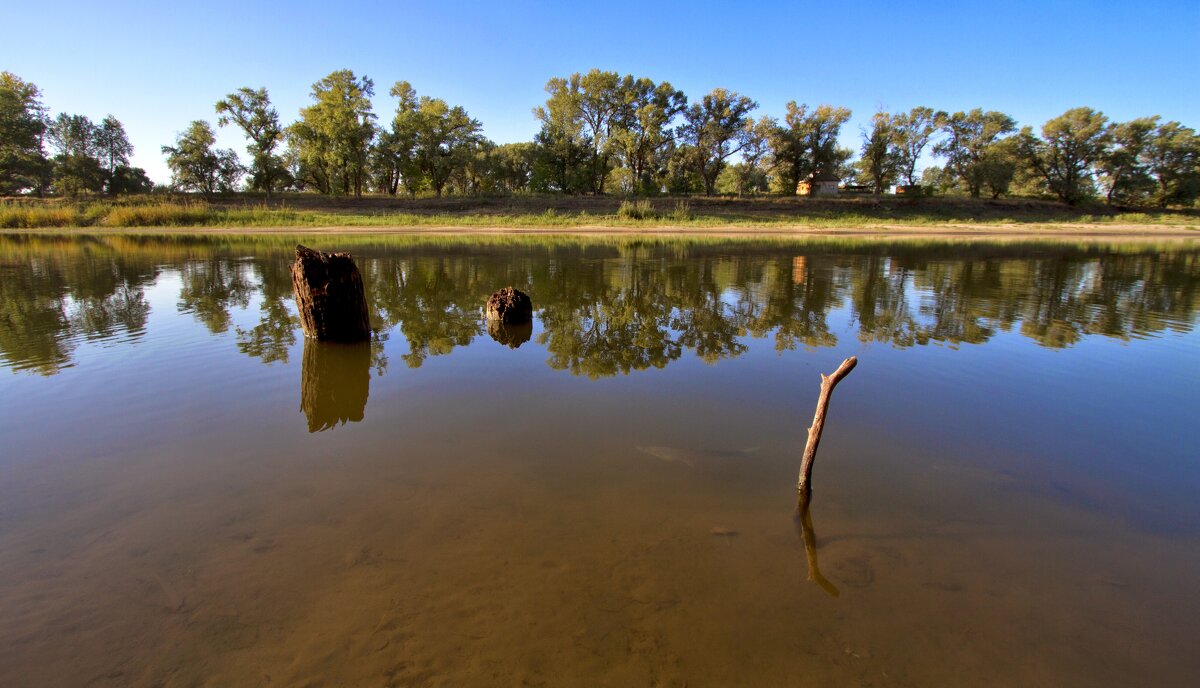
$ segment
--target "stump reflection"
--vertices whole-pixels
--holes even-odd
[[[363,420],[369,389],[372,354],[370,342],[347,343],[318,341],[306,337],[304,344],[301,392],[301,408],[306,415],[309,433],[326,430],[348,422],[359,422]]]
[[[525,342],[529,341],[532,335],[532,322],[517,324],[507,324],[497,319],[487,319],[487,331],[493,340],[510,348],[516,349]]]

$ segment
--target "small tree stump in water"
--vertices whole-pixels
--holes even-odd
[[[296,249],[296,259],[291,267],[293,287],[303,330],[306,336],[321,340],[350,342],[370,339],[370,328],[362,278],[349,253],[324,253],[299,245]]]
[[[486,304],[486,316],[488,320],[497,320],[507,325],[529,323],[532,319],[532,302],[528,295],[510,286],[502,289],[491,295]]]
[[[857,357],[851,357],[844,360],[837,370],[829,376],[822,374],[821,389],[813,422],[808,431],[808,437],[802,460],[798,484],[799,498],[802,509],[811,495],[811,476],[812,468],[822,431],[832,391],[841,380],[853,370],[857,363]]]

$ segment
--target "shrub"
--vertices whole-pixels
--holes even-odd
[[[673,221],[682,223],[690,221],[693,218],[689,202],[685,200],[680,200],[676,202],[674,209],[671,214],[671,218]]]
[[[649,200],[643,200],[633,201],[622,201],[617,212],[618,218],[624,220],[635,220],[654,219],[656,216]]]

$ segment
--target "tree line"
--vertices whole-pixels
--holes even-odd
[[[312,85],[310,104],[299,111],[299,120],[284,126],[265,88],[240,88],[214,104],[217,127],[234,126],[246,136],[248,165],[233,150],[217,148],[214,128],[205,120],[195,120],[163,150],[175,189],[209,194],[246,188],[271,195],[286,190],[360,196],[364,193],[458,195],[534,193],[653,195],[658,194],[793,194],[806,178],[836,178],[880,194],[899,184],[908,192],[963,193],[971,196],[1052,195],[1071,205],[1098,197],[1110,204],[1193,205],[1200,196],[1200,138],[1192,128],[1154,116],[1116,123],[1089,107],[1071,109],[1035,130],[996,110],[943,111],[923,106],[902,112],[875,112],[857,153],[838,143],[852,112],[844,107],[787,102],[782,119],[755,115],[759,103],[740,93],[719,87],[693,101],[669,83],[596,69],[548,81],[546,102],[531,111],[540,127],[532,142],[497,144],[483,136],[481,123],[461,107],[417,92],[407,81],[397,81],[388,91],[399,102],[386,123],[373,110],[374,82],[349,70],[337,70]],[[127,166],[131,148],[118,121],[109,116],[99,126],[78,115],[49,120],[36,87],[5,71],[0,86],[0,193],[118,193],[141,190],[148,185],[144,172]],[[941,163],[918,169],[928,155]]]
[[[97,124],[86,116],[61,113],[52,119],[41,101],[41,93],[36,85],[26,82],[10,72],[0,72],[0,194],[12,194],[32,191],[40,195],[50,192],[72,196],[87,192],[113,194],[149,192],[153,186],[144,170],[130,165],[133,148],[121,122],[110,114]]]

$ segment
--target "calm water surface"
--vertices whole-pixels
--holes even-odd
[[[353,237],[307,237],[308,246],[351,249],[363,270],[377,336],[368,345],[338,346],[305,341],[298,328],[288,270],[294,240],[270,237],[203,239],[136,237],[63,238],[7,235],[0,243],[0,686],[819,685],[1196,686],[1200,678],[1200,363],[1200,252],[1192,245],[1102,247],[704,243],[477,243]],[[822,373],[852,354],[861,362],[836,392],[821,447],[809,520],[793,518],[795,475]],[[489,329],[480,312],[488,293],[511,284],[531,294],[537,313],[531,329]]]

